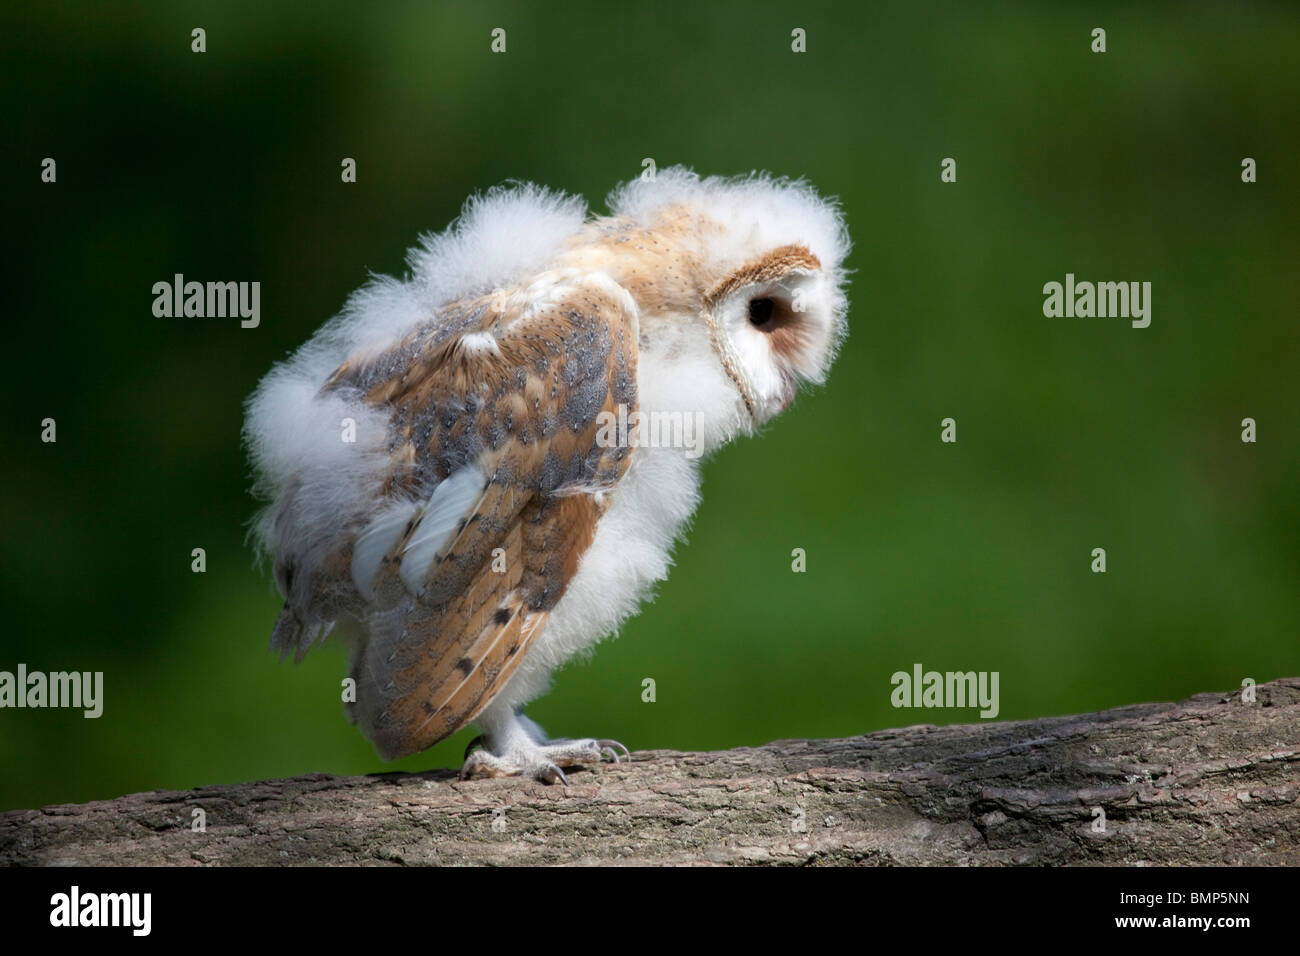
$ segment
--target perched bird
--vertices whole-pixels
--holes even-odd
[[[285,603],[271,637],[272,649],[300,656],[334,629],[348,642],[355,698],[346,711],[386,760],[419,752],[473,722],[482,732],[461,776],[527,775],[549,782],[565,781],[562,768],[628,753],[622,745],[602,739],[548,740],[520,709],[546,689],[552,669],[617,629],[668,573],[671,551],[699,502],[700,458],[788,408],[801,382],[822,382],[845,331],[847,233],[838,208],[803,183],[761,175],[709,179],[675,167],[618,187],[609,196],[610,215],[589,217],[582,200],[529,185],[501,186],[467,202],[458,221],[408,254],[409,278],[375,277],[293,357],[271,369],[248,402],[245,435],[265,506],[253,528]]]

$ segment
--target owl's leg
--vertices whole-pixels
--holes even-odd
[[[616,741],[590,738],[549,742],[539,726],[518,712],[507,710],[501,713],[485,712],[480,721],[486,732],[470,743],[460,775],[461,779],[471,779],[479,777],[530,776],[547,783],[568,783],[567,779],[561,768],[596,763],[607,757],[616,763],[629,754],[628,748]]]

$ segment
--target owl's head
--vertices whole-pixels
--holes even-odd
[[[836,202],[820,198],[807,184],[758,174],[737,178],[703,178],[681,168],[660,170],[654,181],[636,181],[617,190],[609,200],[618,222],[636,224],[636,233],[616,239],[635,246],[637,266],[621,277],[640,306],[643,333],[653,353],[655,340],[668,341],[679,359],[683,351],[707,351],[699,365],[712,365],[721,386],[714,393],[725,396],[736,413],[730,432],[759,426],[789,406],[802,383],[821,383],[846,332],[845,257],[849,249],[848,234]]]

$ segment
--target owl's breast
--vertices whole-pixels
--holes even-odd
[[[570,583],[510,684],[501,695],[506,706],[519,707],[544,690],[551,671],[616,631],[650,597],[655,584],[667,577],[671,564],[671,552],[698,505],[700,480],[698,460],[687,457],[680,448],[638,448],[634,452],[628,471],[610,497],[609,507],[598,521],[592,541]]]

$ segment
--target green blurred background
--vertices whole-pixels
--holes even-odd
[[[280,601],[245,544],[250,476],[239,438],[243,401],[273,362],[307,339],[373,271],[396,273],[419,232],[445,227],[468,194],[516,177],[583,194],[598,209],[611,185],[639,174],[643,157],[726,175],[758,168],[801,177],[843,200],[853,239],[850,337],[826,388],[806,395],[760,439],[740,442],[707,463],[703,507],[659,596],[588,664],[571,664],[529,713],[553,734],[615,736],[634,748],[710,748],[975,718],[972,711],[893,710],[889,675],[912,667],[1000,671],[1001,720],[1085,711],[1300,674],[1300,580],[1297,183],[1300,10],[1289,4],[1080,5],[710,5],[693,1],[638,4],[83,4],[6,6],[0,18],[7,244],[1,669],[104,671],[106,705],[99,721],[72,711],[0,710],[0,809],[293,774],[458,766],[469,730],[418,756],[385,766],[341,714],[342,649],[331,644],[294,668],[265,649]],[[1042,317],[1042,286],[1069,271],[1082,279],[1152,281],[1153,323]],[[153,318],[151,285],[179,271],[195,279],[261,281],[263,321]],[[357,158],[359,183],[340,183],[342,157]],[[1107,548],[1108,574],[1090,573],[1091,548]],[[56,186],[38,181],[44,156],[58,160]],[[958,183],[940,183],[941,158],[957,158]],[[1258,160],[1259,183],[1240,182],[1242,157]],[[1089,52],[1092,27],[1107,29],[1108,53]],[[492,28],[507,29],[508,53],[489,53]],[[938,441],[945,416],[958,420],[958,444]],[[1244,416],[1258,420],[1258,444],[1240,442]],[[43,418],[57,419],[58,444],[38,440]],[[791,28],[807,30],[807,54],[790,52]],[[207,29],[207,53],[189,52],[194,26]],[[207,548],[207,573],[190,572],[192,548]],[[791,573],[792,548],[807,549],[808,573]],[[641,702],[642,678],[657,680],[657,702]]]

